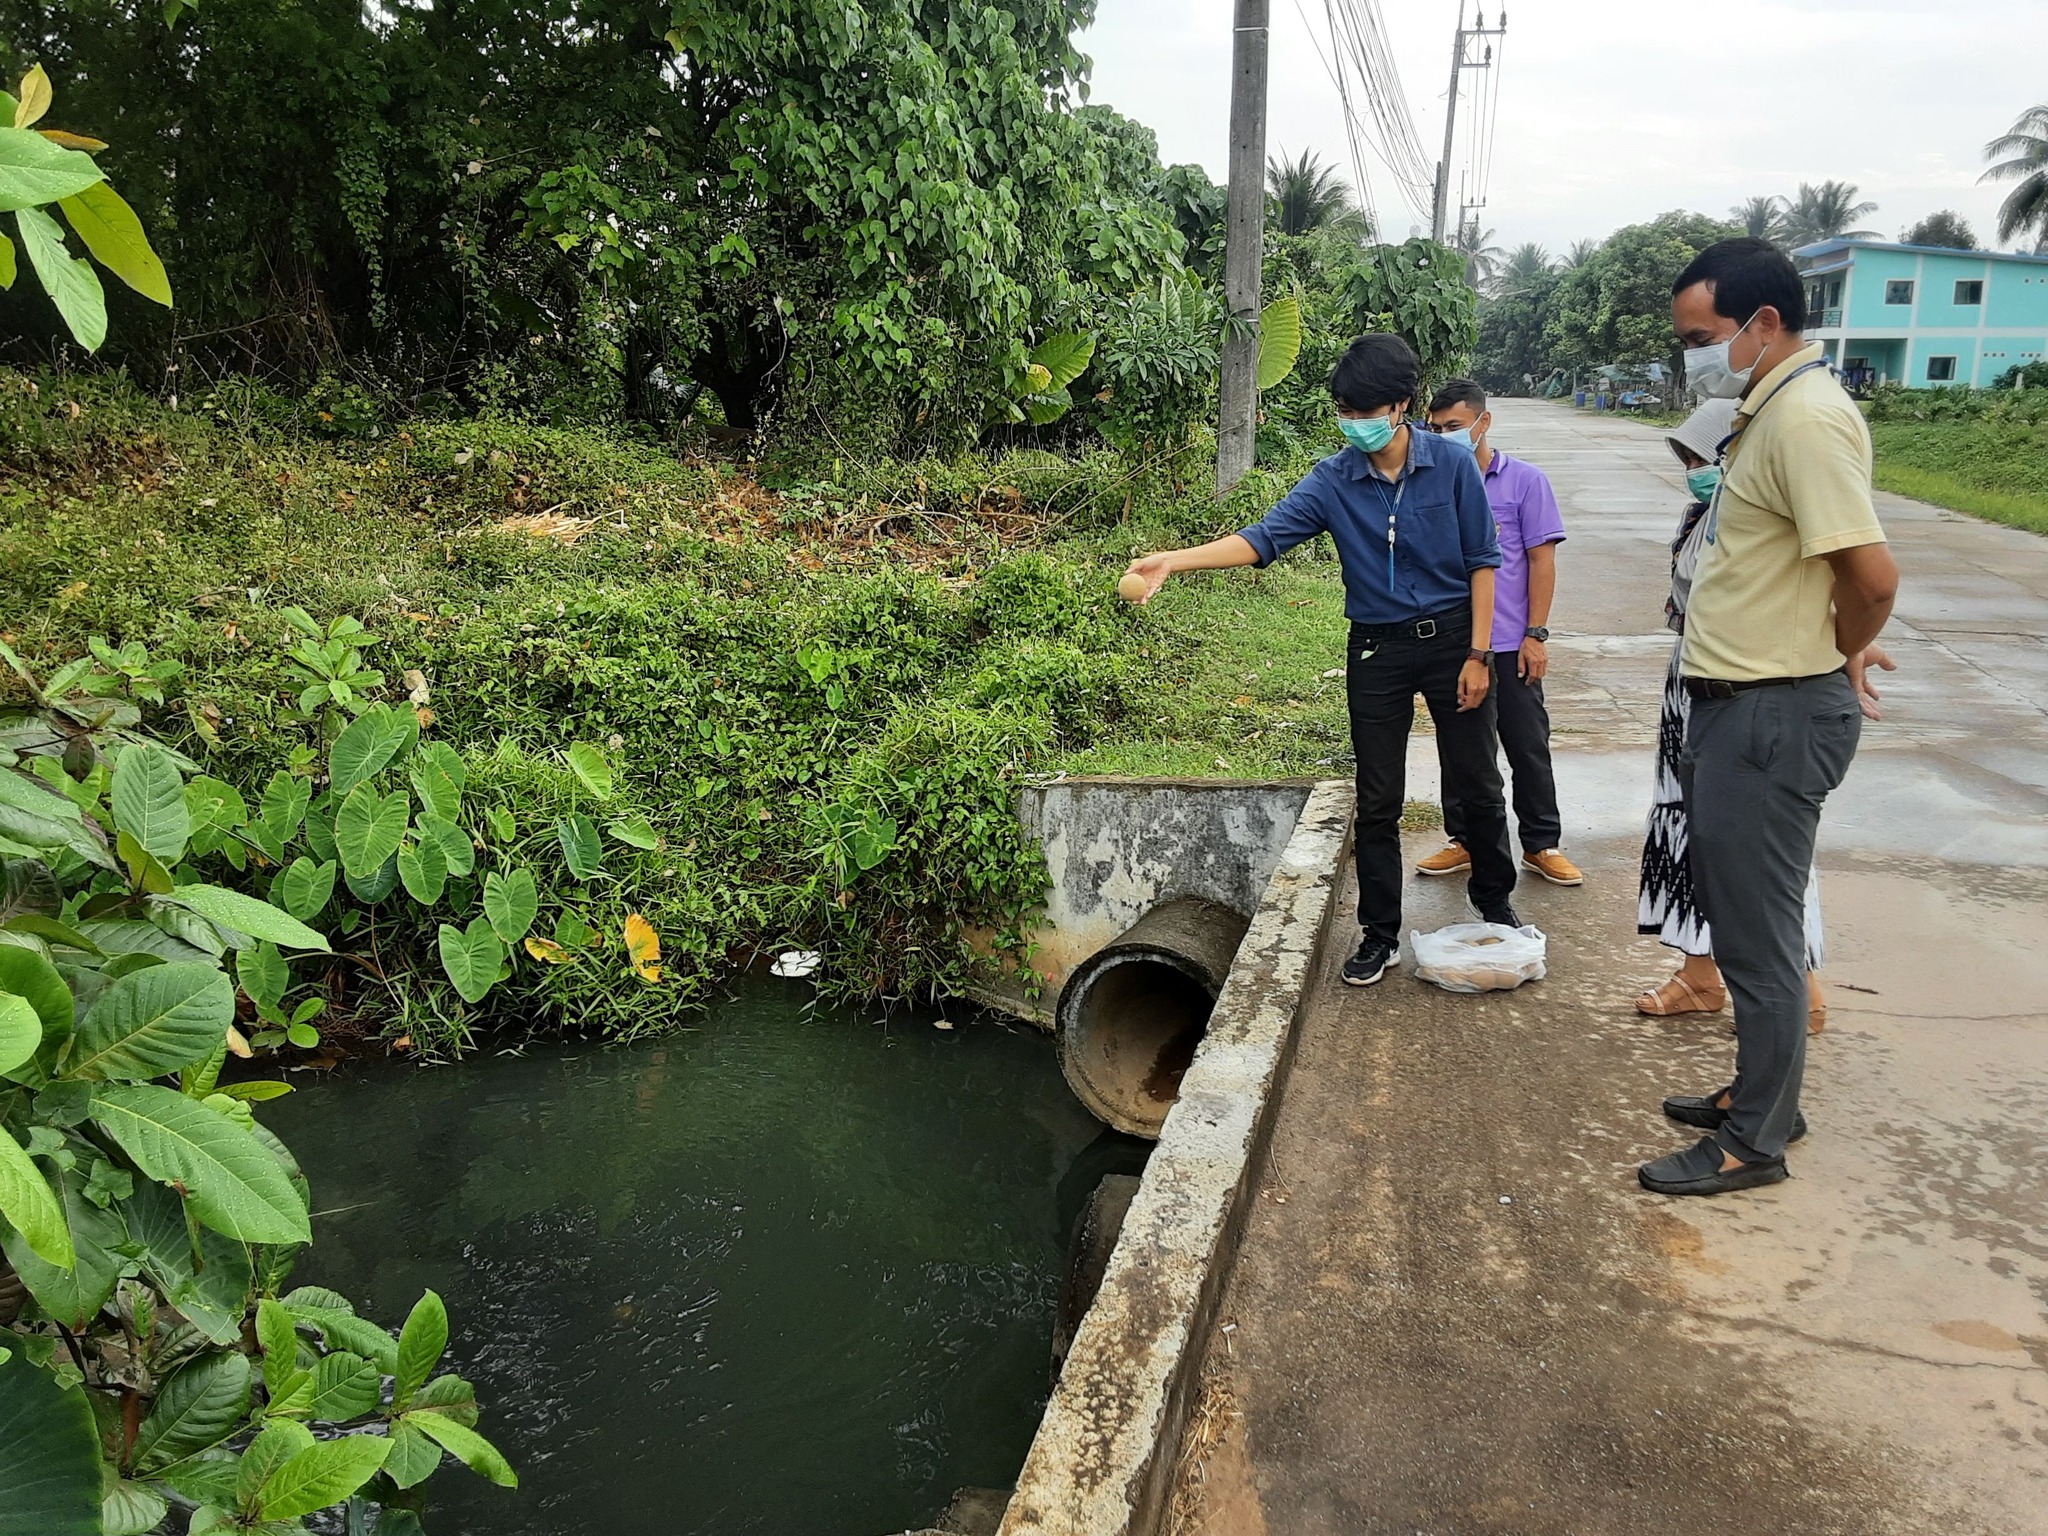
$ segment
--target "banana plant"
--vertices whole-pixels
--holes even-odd
[[[101,140],[59,129],[37,127],[53,105],[54,87],[40,63],[21,77],[14,93],[0,92],[0,210],[13,213],[21,248],[74,338],[90,353],[105,340],[107,325],[105,294],[94,261],[142,295],[168,308],[174,303],[168,276],[132,208],[113,188],[92,155],[108,146]],[[0,233],[0,289],[12,289],[18,265],[15,241]],[[56,207],[93,260],[72,255],[65,230],[47,210]]]

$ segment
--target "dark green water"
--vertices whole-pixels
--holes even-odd
[[[489,1433],[522,1473],[518,1492],[493,1489],[451,1462],[431,1481],[426,1527],[435,1536],[877,1536],[930,1522],[956,1487],[1012,1484],[1043,1406],[1067,1228],[1094,1178],[1119,1156],[1064,1086],[1047,1039],[987,1022],[939,1032],[924,1013],[883,1022],[805,1008],[801,984],[760,982],[715,1012],[697,1032],[633,1048],[545,1047],[441,1069],[353,1064],[264,1110],[313,1178],[316,1240],[293,1282],[333,1286],[378,1319],[395,1324],[425,1286],[441,1293],[453,1317],[451,1365],[476,1382]]]

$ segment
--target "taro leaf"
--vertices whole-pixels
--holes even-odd
[[[398,875],[408,894],[422,906],[432,906],[439,901],[446,885],[448,874],[447,862],[438,843],[425,839],[401,848],[397,855]]]
[[[303,922],[323,911],[331,897],[337,873],[337,863],[331,859],[317,863],[311,858],[300,856],[281,872],[271,894],[289,914]]]
[[[0,126],[0,210],[33,209],[77,194],[104,179],[104,174],[89,155],[61,147],[37,134],[11,126]]]
[[[464,1000],[472,1004],[479,1002],[496,982],[505,960],[504,947],[484,917],[478,917],[470,922],[466,930],[459,930],[448,924],[438,925],[438,949],[444,970]]]
[[[401,1410],[408,1406],[412,1398],[426,1383],[446,1348],[448,1339],[448,1319],[445,1305],[437,1293],[428,1288],[410,1312],[401,1332],[398,1348],[398,1368],[394,1377],[394,1407]]]
[[[142,849],[166,865],[174,864],[183,853],[192,828],[181,776],[170,758],[153,747],[134,745],[123,749],[115,767],[110,801],[117,829],[129,834]]]
[[[132,1250],[138,1250],[141,1268],[171,1303],[216,1345],[238,1342],[254,1282],[249,1246],[200,1225],[197,1229],[197,1248],[180,1199],[173,1189],[148,1181],[139,1181],[131,1196],[119,1204]]]
[[[1063,389],[1075,381],[1089,366],[1095,352],[1095,338],[1089,334],[1066,332],[1048,336],[1027,355],[1029,361],[1045,369],[1048,375],[1047,389]]]
[[[259,1139],[216,1111],[177,1092],[152,1085],[118,1085],[95,1091],[91,1118],[118,1143],[142,1172],[161,1182],[182,1184],[194,1215],[214,1229],[247,1242],[306,1243],[312,1238],[306,1208],[279,1161]]]
[[[234,987],[222,972],[206,964],[161,964],[121,977],[100,994],[87,1011],[62,1058],[61,1072],[67,1078],[94,1080],[154,1077],[206,1059],[221,1039],[234,1014]]]
[[[287,839],[295,834],[303,822],[310,800],[310,787],[304,780],[280,770],[274,774],[264,792],[261,802],[261,818],[278,839]]]
[[[368,785],[359,786],[347,796],[336,815],[335,843],[345,872],[360,879],[372,874],[398,851],[409,819],[409,804],[403,792],[381,795]]]
[[[478,1475],[500,1486],[518,1487],[518,1478],[501,1453],[486,1439],[474,1431],[436,1412],[422,1410],[407,1416],[407,1421],[415,1424]]]
[[[468,835],[456,822],[423,812],[416,821],[416,831],[422,842],[431,842],[438,847],[450,874],[465,877],[473,872],[475,865],[475,848]]]
[[[629,958],[636,974],[643,982],[658,983],[661,979],[660,959],[661,949],[659,935],[641,913],[628,913],[624,921],[623,935]]]
[[[493,871],[486,874],[482,896],[483,911],[492,929],[500,940],[508,946],[516,942],[529,931],[538,913],[538,898],[535,879],[527,869],[516,869],[506,876]]]
[[[201,1355],[175,1372],[163,1383],[153,1407],[137,1432],[132,1463],[139,1472],[150,1473],[226,1441],[242,1427],[250,1403],[251,1373],[248,1357],[231,1350]]]
[[[410,780],[423,806],[443,820],[453,822],[459,814],[463,791],[466,784],[466,769],[459,754],[445,742],[433,742],[419,749],[410,765]]]
[[[1260,320],[1256,383],[1259,390],[1269,390],[1281,383],[1293,370],[1303,342],[1303,319],[1299,301],[1290,295],[1276,299],[1265,307]]]
[[[0,1226],[0,1248],[37,1302],[53,1320],[81,1332],[112,1295],[127,1260],[119,1251],[129,1236],[120,1215],[97,1205],[87,1196],[96,1170],[111,1167],[102,1158],[81,1156],[70,1169],[55,1170],[55,1191],[74,1257],[73,1265],[61,1268],[36,1254],[17,1231]]]
[[[659,847],[659,837],[645,815],[613,820],[607,823],[606,829],[616,840],[638,849],[651,851]]]
[[[0,1361],[0,1446],[7,1448],[0,1460],[0,1513],[5,1530],[25,1536],[101,1536],[102,1475],[99,1442],[92,1409],[82,1388],[60,1388],[51,1373],[31,1363],[22,1349]]]
[[[395,1421],[390,1431],[391,1450],[382,1469],[400,1489],[410,1488],[423,1481],[438,1468],[443,1453],[439,1445],[413,1424],[411,1415]]]
[[[103,1499],[102,1514],[104,1536],[145,1536],[156,1528],[168,1512],[168,1502],[158,1491],[139,1483],[121,1479],[108,1490]]]
[[[305,1426],[290,1420],[271,1420],[244,1452],[241,1461],[236,1492],[236,1503],[251,1508],[268,1477],[293,1456],[315,1444],[315,1437]]]
[[[164,266],[150,245],[136,214],[108,183],[102,181],[59,201],[67,219],[93,256],[131,288],[167,308],[172,304],[172,293]]]
[[[588,817],[579,813],[558,819],[556,827],[559,842],[568,868],[578,880],[587,881],[602,873],[602,847],[596,827]]]
[[[293,1520],[347,1499],[377,1473],[391,1449],[389,1440],[367,1436],[352,1436],[318,1443],[294,1454],[272,1473],[257,1494],[257,1508],[265,1521]]]
[[[314,1371],[313,1392],[308,1411],[308,1418],[321,1422],[344,1422],[372,1412],[381,1402],[381,1374],[371,1362],[346,1351],[322,1357]]]
[[[42,1042],[43,1034],[41,1021],[36,1009],[27,999],[0,989],[0,1076],[8,1075],[27,1062],[31,1061]]]
[[[236,962],[236,977],[243,991],[265,1016],[275,1013],[290,984],[289,964],[275,945],[267,942],[239,951]]]
[[[417,736],[417,721],[411,712],[378,703],[367,710],[340,733],[330,750],[330,777],[333,794],[345,797],[380,772],[412,745]]]
[[[367,877],[344,873],[346,887],[356,899],[366,905],[374,906],[389,896],[399,883],[395,853]]]
[[[290,948],[325,951],[330,948],[327,939],[288,913],[256,898],[218,886],[195,884],[179,886],[169,899],[226,928],[254,939]]]
[[[76,1262],[61,1204],[31,1157],[6,1129],[0,1128],[0,1216],[10,1222],[31,1251],[52,1265],[67,1269]]]
[[[338,857],[334,834],[335,805],[331,795],[323,793],[311,803],[303,824],[306,842],[316,858],[325,861],[335,861]]]
[[[566,756],[570,769],[592,795],[601,800],[609,798],[613,789],[613,776],[611,768],[600,749],[587,743],[575,743],[568,748]]]

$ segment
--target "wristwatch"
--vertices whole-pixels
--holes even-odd
[[[1550,636],[1547,626],[1530,626],[1525,629],[1525,638],[1547,643]]]

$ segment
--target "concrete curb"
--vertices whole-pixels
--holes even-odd
[[[1245,1208],[1292,1054],[1297,1014],[1332,919],[1339,870],[1349,842],[1351,787],[1333,781],[1314,788],[1273,872],[1126,1220],[1100,1291],[1082,1325],[1023,1467],[1000,1536],[1151,1536],[1161,1529],[1171,1496],[1174,1456],[1200,1365],[1200,1351],[1243,1227]]]

